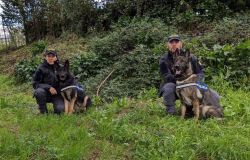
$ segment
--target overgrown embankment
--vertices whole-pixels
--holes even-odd
[[[148,89],[152,87],[159,88],[161,80],[158,64],[160,58],[166,51],[164,39],[169,35],[177,32],[174,26],[167,26],[163,21],[156,19],[125,19],[114,25],[112,31],[107,33],[90,35],[84,38],[68,37],[52,41],[38,41],[31,45],[27,54],[29,58],[18,63],[15,68],[15,75],[19,82],[27,82],[31,81],[31,77],[40,61],[42,56],[42,52],[45,47],[53,48],[57,49],[61,60],[69,58],[72,72],[78,77],[79,81],[85,85],[89,93],[93,95],[96,94],[97,89],[101,82],[112,72],[111,75],[101,88],[100,96],[106,100],[111,100],[115,97],[135,97],[144,89]],[[205,31],[202,35],[194,36],[185,31],[180,32],[184,42],[185,48],[187,48],[199,58],[205,68],[206,83],[211,84],[216,84],[220,79],[227,83],[235,88],[250,89],[248,84],[250,77],[249,73],[250,59],[250,45],[249,14],[245,13],[234,17],[229,17],[219,21],[214,22],[214,26]]]
[[[89,20],[85,15],[93,15],[84,11],[89,4],[82,4],[82,1],[68,1],[68,5],[61,6],[62,10],[58,11],[51,8],[56,6],[60,8],[61,1],[53,1],[43,2],[41,8],[31,1],[26,4],[29,9],[25,10],[36,14],[21,14],[25,16],[36,16],[27,18],[30,27],[26,28],[26,40],[33,43],[15,51],[0,55],[0,159],[195,159],[241,159],[246,160],[250,159],[250,143],[249,139],[250,131],[250,109],[249,75],[250,67],[250,15],[246,10],[249,6],[245,7],[245,12],[234,14],[231,9],[240,10],[243,1],[239,1],[241,5],[234,7],[233,2],[229,4],[219,3],[213,0],[190,3],[183,1],[169,1],[170,4],[160,5],[164,1],[148,1],[145,5],[136,5],[136,12],[134,12],[134,3],[122,1],[106,5],[98,18],[92,17],[95,23],[83,23]],[[176,32],[182,36],[185,46],[200,59],[205,68],[206,82],[221,95],[225,116],[224,120],[218,121],[213,119],[203,120],[196,123],[192,119],[182,120],[177,116],[173,117],[165,115],[165,109],[157,95],[157,91],[161,81],[158,65],[159,58],[166,52],[164,38]],[[32,97],[31,77],[43,57],[44,48],[57,49],[60,60],[70,59],[71,70],[86,87],[88,94],[92,96],[94,101],[92,108],[83,114],[67,116],[63,115],[59,116],[51,114],[45,115],[39,115],[35,101]],[[97,87],[112,71],[111,75],[101,88],[100,97],[95,97]],[[6,11],[13,11],[8,8],[17,4],[13,1],[4,1]],[[59,38],[44,39],[33,42],[36,38],[43,37],[47,34],[51,34]],[[20,18],[19,12],[12,12],[15,16],[10,18]],[[82,9],[80,14],[72,5]],[[26,7],[20,3],[16,9]],[[57,14],[37,14],[41,12]],[[63,13],[70,13],[65,18]],[[122,11],[123,14],[113,14]],[[60,28],[66,25],[66,30]],[[143,13],[143,6],[147,8]],[[90,12],[100,10],[96,8]],[[78,37],[84,33],[85,37]],[[48,108],[52,112],[52,105]],[[42,34],[45,30],[46,34]]]

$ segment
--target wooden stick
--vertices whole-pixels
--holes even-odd
[[[114,68],[109,74],[101,83],[98,87],[96,94],[99,98],[100,87],[101,89],[101,87],[107,80],[115,70]]]

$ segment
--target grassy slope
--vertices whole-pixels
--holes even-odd
[[[249,92],[245,92],[240,90],[235,91],[225,86],[218,86],[220,92],[223,96],[222,103],[225,107],[226,118],[222,121],[218,121],[211,119],[195,123],[192,119],[182,120],[178,117],[172,117],[166,116],[160,99],[155,98],[155,91],[152,90],[145,93],[137,100],[119,99],[110,104],[101,104],[96,100],[94,106],[85,114],[66,116],[57,116],[52,114],[46,115],[37,115],[37,111],[35,108],[35,102],[31,94],[29,85],[16,86],[11,78],[0,74],[0,159],[246,159],[250,159],[250,124],[249,111],[250,99]]]
[[[78,54],[86,50],[87,46],[87,42],[86,38],[80,38],[73,34],[64,37],[60,39],[50,39],[46,40],[48,50],[49,49],[56,49],[58,52],[59,59],[62,60],[69,58],[76,54]],[[9,53],[1,52],[0,53],[0,67],[1,73],[8,74],[13,74],[14,70],[14,64],[24,59],[28,59],[31,58],[32,53],[31,52],[32,44],[30,44],[14,51],[8,52]],[[41,58],[42,60],[43,56],[41,53]]]

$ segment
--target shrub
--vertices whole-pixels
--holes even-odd
[[[222,45],[229,44],[236,44],[243,41],[248,39],[250,36],[250,18],[249,13],[245,13],[245,14],[236,15],[235,17],[226,17],[221,20],[214,22],[214,28],[212,28],[208,31],[201,37],[199,37],[199,40],[208,47],[211,48],[216,44]]]
[[[104,58],[110,62],[113,62],[114,60],[118,60],[120,55],[126,54],[134,49],[136,45],[140,44],[145,45],[150,48],[154,48],[154,46],[162,42],[162,41],[168,34],[170,30],[170,28],[166,27],[164,23],[159,20],[152,21],[148,20],[149,19],[143,20],[133,19],[129,24],[124,26],[122,25],[118,25],[114,27],[114,32],[111,33],[103,38],[100,38],[94,39],[90,45],[90,50],[97,54],[101,56],[101,58]]]
[[[144,46],[139,46],[134,49],[134,50],[130,52],[130,54],[122,57],[119,62],[115,63],[114,68],[116,69],[111,78],[111,81],[107,83],[104,87],[104,90],[102,95],[108,97],[106,98],[113,96],[119,97],[124,96],[133,97],[137,95],[141,90],[150,88],[153,86],[158,88],[159,86],[160,80],[160,76],[158,72],[158,64],[159,56],[156,56],[152,54],[151,50],[147,48]]]
[[[153,87],[159,88],[159,85],[161,80],[159,72],[158,63],[160,56],[164,53],[165,49],[164,44],[161,42],[171,29],[164,27],[163,23],[159,21],[155,21],[151,22],[147,20],[142,20],[140,21],[131,21],[131,23],[121,23],[113,28],[113,32],[101,38],[96,38],[91,41],[89,49],[89,53],[84,53],[75,57],[74,60],[72,69],[81,82],[85,84],[87,89],[93,93],[95,93],[100,84],[113,69],[114,71],[107,81],[103,85],[101,88],[101,96],[107,99],[111,99],[114,97],[124,97],[122,96],[134,97],[138,95],[141,90]],[[224,75],[225,80],[229,81],[230,85],[246,87],[249,75],[248,71],[249,65],[247,59],[249,59],[248,53],[249,51],[249,40],[236,46],[232,45],[215,45],[213,49],[208,48],[202,41],[203,40],[198,37],[186,43],[186,47],[191,49],[201,59],[205,66],[206,78],[211,80],[216,79],[216,76]]]
[[[102,81],[113,69],[115,70],[107,82],[102,87],[101,94],[104,98],[109,99],[112,97],[117,97],[126,96],[133,97],[137,95],[141,90],[150,88],[153,86],[159,88],[160,76],[158,72],[158,62],[160,57],[164,52],[165,49],[162,43],[163,39],[167,36],[170,29],[165,26],[161,21],[137,20],[132,20],[130,24],[124,27],[120,25],[115,26],[113,32],[102,38],[95,38],[90,44],[89,53],[88,55],[84,54],[75,56],[72,68],[75,74],[79,79],[82,82],[86,84],[87,88],[91,89],[92,93],[96,92],[97,87]]]
[[[86,79],[96,75],[100,72],[100,68],[101,70],[103,66],[101,63],[102,61],[96,54],[92,53],[83,53],[76,55],[73,60],[70,67],[75,74],[78,79],[82,80],[86,80]]]
[[[248,82],[250,77],[249,73],[250,69],[250,63],[249,65],[250,55],[249,56],[250,48],[250,40],[245,41],[235,46],[231,45],[226,45],[222,46],[218,45],[215,45],[213,51],[209,51],[205,53],[208,53],[202,57],[203,61],[206,65],[206,71],[208,79],[212,79],[214,75],[215,76],[221,73],[224,75],[224,79],[234,86],[237,87],[241,87],[246,89],[250,89],[249,88]]]
[[[34,58],[30,59],[32,60],[25,59],[21,61],[15,65],[15,70],[14,74],[17,81],[18,82],[22,83],[26,82],[30,82],[32,80],[32,76],[40,63],[40,58],[36,57]]]
[[[45,50],[46,46],[46,42],[42,40],[40,40],[38,41],[33,43],[31,47],[31,52],[33,57],[39,54],[40,54]]]
[[[152,87],[158,88],[161,80],[159,72],[158,63],[160,56],[164,54],[165,48],[162,40],[170,34],[174,33],[172,28],[167,26],[161,20],[137,19],[126,19],[111,27],[114,31],[96,38],[92,38],[88,45],[88,50],[79,54],[72,58],[71,65],[71,69],[78,78],[86,87],[88,91],[95,93],[98,87],[111,71],[114,71],[107,81],[101,87],[101,96],[107,99],[111,99],[114,97],[122,97],[124,96],[135,97],[139,94],[141,90],[148,89]],[[206,77],[210,80],[215,81],[217,76],[221,77],[223,75],[230,85],[237,87],[247,87],[247,82],[249,78],[249,51],[250,41],[243,41],[248,38],[248,19],[247,14],[235,19],[225,19],[218,24],[203,36],[197,36],[189,41],[185,42],[185,48],[190,48],[202,61],[205,65]],[[16,65],[16,76],[22,81],[26,81],[30,80],[33,70],[33,68],[36,64],[35,60],[25,60]],[[224,25],[228,32],[232,29],[232,34],[228,35],[220,32]],[[182,33],[182,37],[188,36]],[[238,28],[241,33],[237,34]],[[235,41],[238,37],[240,41]],[[225,45],[224,43],[234,43]],[[217,45],[214,45],[218,42],[221,42]]]

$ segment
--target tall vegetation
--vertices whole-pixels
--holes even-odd
[[[26,38],[26,42],[30,43],[36,40],[41,39],[48,35],[56,37],[60,36],[64,31],[73,32],[82,35],[94,30],[101,31],[106,30],[110,30],[110,27],[113,22],[117,22],[120,18],[125,17],[131,18],[140,17],[161,18],[168,24],[175,24],[181,29],[186,29],[193,30],[200,22],[209,21],[216,19],[220,19],[234,12],[238,12],[248,10],[250,7],[250,3],[246,0],[232,0],[228,1],[222,0],[208,0],[202,1],[180,0],[175,1],[169,0],[162,1],[162,0],[149,1],[143,0],[104,0],[100,1],[90,0],[60,0],[62,1],[54,0],[2,0],[2,6],[3,12],[1,16],[4,20],[6,25],[15,27],[19,26],[23,26],[23,32]]]
[[[122,96],[135,97],[144,89],[148,89],[152,87],[159,88],[161,81],[158,65],[159,59],[166,51],[164,44],[164,37],[174,32],[174,28],[170,26],[166,26],[164,22],[160,20],[138,19],[129,20],[124,19],[112,26],[112,32],[104,35],[88,39],[88,48],[80,53],[76,53],[71,59],[71,69],[74,73],[80,82],[86,86],[87,90],[95,94],[101,82],[112,72],[111,76],[108,79],[100,88],[100,96],[106,99],[111,99]],[[185,47],[189,49],[200,58],[205,68],[206,82],[212,83],[217,81],[223,77],[228,84],[233,86],[248,89],[249,69],[249,48],[250,44],[248,38],[248,34],[236,34],[243,25],[236,25],[236,30],[231,30],[230,35],[224,36],[224,34],[218,32],[219,26],[224,25],[224,30],[229,30],[231,21],[228,22],[225,20],[210,28],[211,32],[206,32],[204,36],[196,36],[191,38],[183,33]],[[21,62],[16,65],[16,77],[21,81],[25,81],[29,80],[36,67],[34,67],[34,62],[40,62],[32,60],[30,61]],[[246,24],[250,17],[246,15],[239,19],[234,21],[235,24]],[[39,41],[33,44],[32,51],[38,51],[41,45]],[[250,33],[249,27],[243,29],[246,33]],[[23,69],[29,67],[29,72]],[[231,40],[240,40],[234,41]]]
[[[93,35],[99,35],[89,39],[88,44],[89,47],[83,51],[83,54],[75,54],[76,56],[71,58],[72,70],[79,80],[86,85],[91,92],[95,93],[100,83],[112,72],[108,81],[101,88],[102,96],[108,99],[115,96],[124,96],[135,97],[141,90],[153,87],[159,88],[161,80],[158,69],[158,61],[160,57],[165,51],[163,40],[168,35],[174,33],[180,33],[186,41],[185,45],[200,58],[206,67],[206,75],[208,79],[216,81],[217,76],[224,75],[225,79],[231,84],[236,87],[247,87],[247,83],[249,79],[249,39],[250,35],[249,2],[245,0],[232,0],[228,1],[220,0],[208,0],[202,1],[180,0],[175,1],[165,0],[146,1],[144,0],[105,0],[101,1],[88,0],[4,0],[2,5],[3,11],[2,16],[8,25],[22,27],[26,38],[26,43],[33,43],[31,50],[33,59],[20,62],[15,66],[15,74],[20,82],[29,81],[39,61],[36,56],[40,54],[46,46],[43,40],[32,42],[36,40],[42,39],[47,36],[59,37],[68,33],[74,33],[81,36],[91,33]]]

